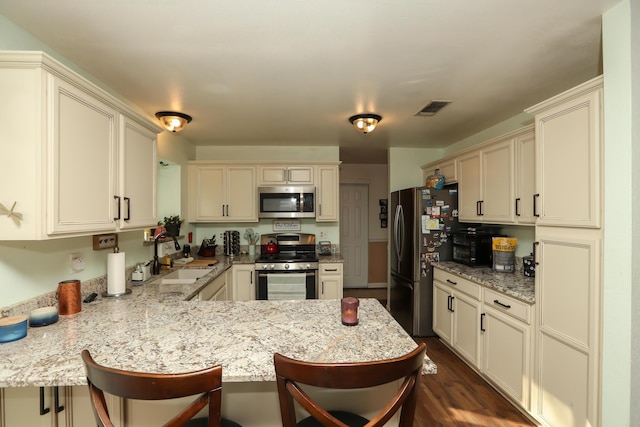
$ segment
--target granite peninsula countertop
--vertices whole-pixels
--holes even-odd
[[[521,271],[513,273],[499,273],[488,267],[471,267],[458,263],[449,261],[432,264],[434,268],[439,268],[443,270],[473,281],[487,288],[491,288],[531,305],[535,304],[535,291],[534,278],[524,276]]]
[[[87,384],[80,354],[86,347],[99,363],[126,370],[169,373],[197,370],[215,364],[222,364],[224,382],[251,382],[274,381],[273,355],[276,351],[300,360],[328,362],[363,361],[398,357],[414,349],[417,344],[376,299],[361,299],[359,325],[350,328],[340,323],[340,300],[272,301],[186,301],[227,269],[229,264],[220,264],[193,285],[162,285],[151,280],[141,285],[132,287],[132,293],[120,298],[98,298],[94,302],[82,305],[82,312],[61,318],[56,324],[37,328],[29,328],[27,337],[10,343],[0,344],[0,387],[43,386],[70,386]],[[422,373],[436,373],[436,366],[426,357]]]

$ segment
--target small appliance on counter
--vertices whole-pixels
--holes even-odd
[[[321,255],[331,255],[331,242],[329,241],[320,241],[319,244],[318,254]]]
[[[452,232],[453,240],[453,261],[473,267],[491,267],[493,263],[492,237],[506,237],[502,234],[499,234],[496,228],[490,227],[482,227],[470,227]]]
[[[239,231],[224,231],[224,254],[228,256],[235,256],[240,255],[240,236]]]

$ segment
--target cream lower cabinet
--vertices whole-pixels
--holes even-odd
[[[480,368],[481,359],[480,324],[482,310],[481,297],[481,286],[470,281],[436,268],[434,269],[433,328],[443,341],[449,345],[463,358],[475,368]]]
[[[198,301],[222,301],[229,300],[229,285],[227,271],[219,276],[199,292],[198,297]]]
[[[600,426],[601,326],[601,263],[603,241],[600,230],[575,229],[552,227],[536,227],[537,248],[536,287],[537,327],[532,412],[544,424],[552,426]]]
[[[339,222],[339,167],[336,165],[319,165],[317,169],[316,198],[316,222]]]
[[[531,321],[532,317],[532,308],[527,304],[505,295],[485,288],[483,292],[483,300],[484,308],[481,321],[482,349],[482,374],[492,382],[504,393],[526,410],[530,410],[530,395],[532,371],[531,359],[533,334]]]
[[[73,427],[96,425],[87,386],[74,386],[72,387],[25,387],[5,388],[0,391],[2,399],[0,418],[0,427]],[[114,425],[118,427],[122,425],[121,399],[106,395],[107,402]]]
[[[258,222],[256,172],[256,167],[251,165],[226,165],[203,162],[190,162],[188,166],[188,184],[189,214],[188,221],[193,222]]]
[[[233,291],[231,299],[235,301],[247,301],[256,299],[256,288],[254,272],[256,267],[252,264],[238,264],[233,266],[231,270],[232,274],[232,287]]]
[[[343,295],[343,265],[340,263],[320,263],[319,267],[318,282],[318,299],[340,299]]]

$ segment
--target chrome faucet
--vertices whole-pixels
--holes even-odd
[[[167,233],[165,230],[154,237],[154,255],[152,267],[152,274],[155,275],[159,274],[161,266],[171,266],[171,264],[166,264],[159,262],[158,255],[158,241],[161,237],[172,238],[174,242],[176,251],[181,249],[180,245],[178,242],[176,237]]]

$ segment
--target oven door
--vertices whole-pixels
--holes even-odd
[[[288,300],[317,299],[317,270],[310,270],[306,271],[256,271],[257,276],[256,299],[261,300]]]

